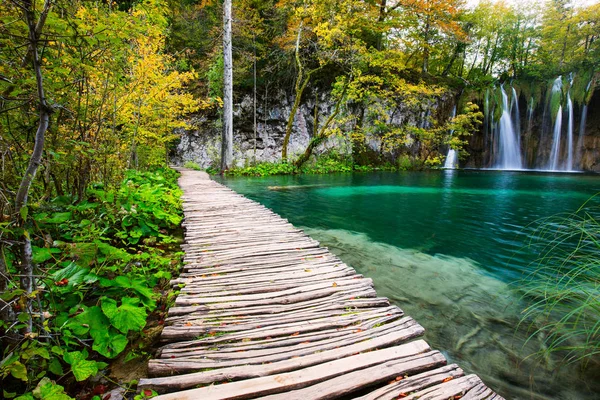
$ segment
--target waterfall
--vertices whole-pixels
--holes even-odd
[[[573,116],[573,105],[570,94],[570,89],[567,96],[568,121],[567,142],[567,159],[565,167],[565,171],[573,171],[573,123],[574,125]]]
[[[531,131],[532,126],[532,122],[534,110],[534,100],[533,95],[530,99],[529,106],[528,106],[527,125],[527,130],[528,132]]]
[[[518,97],[516,91],[513,86],[512,88],[511,86],[512,91],[512,95],[510,111],[511,115],[514,114],[513,126],[515,127],[515,131],[517,135],[517,142],[519,142],[520,135],[521,131],[520,124],[520,114],[518,104]]]
[[[456,150],[449,148],[448,151],[445,162],[443,169],[454,169],[458,168],[458,162]],[[453,119],[456,115],[456,105],[455,105],[452,110],[451,119]],[[452,129],[450,132],[451,137],[454,131]]]
[[[503,86],[501,86],[502,102],[502,115],[499,122],[499,160],[497,160],[496,168],[512,170],[517,169],[522,169],[522,164],[519,141],[520,132],[515,132],[511,116],[508,102],[508,98]]]
[[[550,163],[548,169],[553,170],[558,170],[558,162],[560,150],[560,145],[562,125],[562,106],[559,106],[558,112],[556,118],[553,135],[553,143],[552,150],[550,156]]]
[[[587,112],[588,108],[587,104],[583,104],[582,111],[578,136],[576,160],[581,170],[583,168],[582,164],[583,152],[583,139],[585,132],[585,128],[587,116]]]
[[[560,147],[562,127],[562,105],[559,105],[554,125],[553,132],[553,138],[551,151],[549,160],[548,169],[554,171],[558,170],[560,153]],[[552,104],[556,96],[561,92],[562,88],[562,77],[559,75],[553,83],[551,91],[550,100],[550,110],[552,110]]]
[[[585,102],[583,103],[581,117],[576,150],[576,161],[580,168],[583,169],[582,161],[583,155],[583,146],[584,148],[583,138],[585,134],[586,123],[588,110],[588,106]],[[585,95],[587,99],[592,83],[592,79],[587,83]]]

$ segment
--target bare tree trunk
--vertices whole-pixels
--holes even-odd
[[[39,114],[38,128],[35,137],[34,148],[28,166],[19,186],[15,200],[15,217],[19,226],[24,227],[27,217],[27,206],[29,190],[41,163],[44,145],[45,135],[49,125],[51,110],[46,101],[37,45],[40,33],[36,27],[34,8],[32,0],[24,0],[23,5],[24,13],[28,28],[29,39],[31,48],[31,59],[36,79]],[[21,276],[21,288],[29,295],[33,290],[33,258],[31,240],[28,233],[25,229],[21,239],[22,244],[20,272]],[[32,313],[31,296],[27,296],[26,305],[26,310],[29,314],[29,319],[24,332],[29,334],[32,330]],[[40,18],[45,19],[51,6],[51,1],[46,1]]]
[[[257,68],[256,51],[256,47],[255,36],[253,36],[254,57],[253,58],[253,117],[254,139],[253,164],[256,164],[256,160],[257,124]]]
[[[221,155],[221,172],[228,170],[232,167],[233,157],[233,88],[232,65],[232,0],[224,0],[223,11],[223,24],[224,28],[223,37],[224,77],[223,78],[224,86],[223,101],[224,99],[223,110],[223,125]]]

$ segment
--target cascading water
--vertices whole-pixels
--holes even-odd
[[[522,169],[522,163],[519,140],[520,132],[515,132],[508,102],[508,97],[503,86],[501,86],[502,104],[502,109],[503,111],[499,123],[499,152],[497,162],[495,167],[499,169],[510,170]]]
[[[558,111],[556,117],[553,132],[553,136],[552,147],[549,160],[548,169],[554,171],[558,170],[559,164],[560,148],[562,125],[562,105],[559,105]],[[551,99],[559,93],[562,89],[562,78],[560,75],[554,82],[551,91]]]
[[[594,80],[586,81],[587,85],[583,94],[581,76],[570,73],[568,78],[560,76],[550,81],[548,86],[542,88],[531,82],[517,82],[511,87],[501,85],[486,90],[482,100],[484,112],[483,142],[473,142],[475,148],[483,146],[484,152],[479,165],[504,170],[520,170],[528,168],[556,171],[573,172],[588,168],[595,165],[593,156],[585,155],[586,123],[589,106],[594,89]],[[472,165],[474,158],[467,161],[467,165]],[[527,93],[527,97],[520,100],[520,96]]]
[[[529,102],[528,108],[527,121],[527,130],[528,132],[531,131],[532,125],[532,121],[534,110],[534,100],[533,96],[532,96]]]
[[[446,158],[445,163],[443,168],[446,169],[454,169],[458,168],[458,162],[456,150],[449,148]],[[452,111],[451,118],[452,120],[456,115],[456,106],[454,106]],[[450,136],[452,136],[454,130],[450,131]]]
[[[565,167],[565,171],[573,171],[573,123],[574,125],[573,116],[573,105],[569,91],[567,98],[568,119],[567,142],[567,159]]]
[[[518,104],[518,98],[517,93],[514,87],[511,87],[512,91],[512,95],[510,111],[512,117],[514,114],[513,125],[515,127],[515,131],[517,134],[517,140],[519,140],[520,132],[521,134],[520,121],[520,114]]]
[[[559,161],[560,145],[562,122],[562,106],[559,106],[558,112],[556,118],[553,134],[553,144],[551,153],[550,158],[550,163],[548,169],[554,171],[558,171]]]
[[[583,154],[583,138],[585,134],[585,130],[587,119],[588,107],[587,103],[584,102],[582,109],[581,116],[580,125],[578,135],[578,139],[576,149],[576,161],[581,168]],[[588,94],[591,87],[592,81],[590,80],[586,87],[586,95]]]

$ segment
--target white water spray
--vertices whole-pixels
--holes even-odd
[[[519,136],[520,133],[515,131],[511,117],[508,102],[508,98],[503,86],[501,86],[502,102],[503,111],[499,123],[499,140],[500,144],[499,153],[499,158],[496,167],[500,169],[511,170],[522,169],[522,163],[520,151]]]
[[[454,169],[458,168],[458,164],[457,153],[455,149],[449,148],[446,158],[445,163],[443,168],[446,169]],[[454,106],[452,111],[451,118],[452,120],[456,115],[456,106]],[[450,132],[451,137],[454,131],[452,129]]]
[[[548,169],[553,170],[558,170],[559,162],[560,148],[562,125],[562,105],[560,105],[556,116],[553,133],[553,142],[549,160]],[[552,103],[552,98],[554,98],[555,94],[562,90],[562,77],[558,76],[554,82],[551,91],[551,98],[550,102]]]

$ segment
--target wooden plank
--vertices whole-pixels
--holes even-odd
[[[454,364],[431,370],[418,374],[410,376],[399,375],[395,377],[391,383],[360,397],[357,397],[353,400],[395,400],[409,393],[428,388],[432,386],[440,384],[447,380],[464,376],[464,371]]]
[[[138,388],[161,390],[185,389],[201,384],[243,379],[264,377],[270,388],[273,381],[278,382],[273,375],[301,369],[313,376],[318,376],[310,382],[315,383],[332,377],[394,359],[407,358],[425,353],[433,355],[429,347],[422,339],[409,343],[385,349],[371,351],[363,354],[352,355],[360,351],[364,351],[375,348],[375,340],[359,344],[299,358],[270,364],[247,367],[233,367],[161,378],[139,380]],[[227,384],[240,386],[246,390],[258,387],[256,380],[235,382]],[[205,399],[204,395],[208,394],[205,389],[200,391],[190,390],[185,395],[194,395],[196,399],[200,398]],[[181,397],[167,396],[163,399],[175,399]],[[261,393],[255,390],[255,394],[268,394],[272,393]],[[183,395],[182,391],[174,395]],[[297,374],[300,372],[296,371],[291,374]]]

